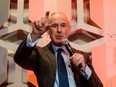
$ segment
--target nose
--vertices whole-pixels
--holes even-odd
[[[62,32],[62,30],[60,26],[57,27],[57,32],[60,33]]]

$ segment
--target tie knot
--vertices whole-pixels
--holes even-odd
[[[65,51],[61,48],[60,47],[57,51],[58,53],[62,53],[60,52]]]

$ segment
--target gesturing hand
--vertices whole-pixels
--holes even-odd
[[[32,42],[36,40],[40,37],[42,37],[40,36],[44,34],[42,33],[44,33],[48,30],[49,26],[48,27],[47,23],[49,19],[49,12],[50,11],[46,12],[45,17],[43,17],[39,20],[33,22],[32,25],[32,30],[31,34]]]

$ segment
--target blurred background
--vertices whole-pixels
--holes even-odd
[[[94,68],[105,87],[116,87],[115,81],[116,83],[116,23],[115,25],[116,19],[116,10],[115,12],[116,4],[115,6],[116,1],[114,0],[0,0],[0,87],[37,87],[37,84],[36,79],[32,71],[28,71],[21,68],[21,67],[14,63],[13,58],[14,55],[17,48],[24,38],[31,32],[32,28],[30,22],[31,21],[35,21],[40,19],[40,18],[45,16],[46,11],[50,11],[50,14],[57,11],[64,12],[68,17],[69,18],[72,29],[70,33],[69,40],[71,44],[71,46],[79,50],[86,52],[91,53],[92,61]],[[40,39],[40,40],[37,45],[42,47],[43,46],[44,46],[51,41],[50,40],[49,36],[46,32]]]

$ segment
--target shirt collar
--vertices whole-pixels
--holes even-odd
[[[62,48],[67,55],[69,54],[66,48],[64,47],[66,46],[62,46],[60,47],[53,44],[52,45],[53,49],[55,53],[56,53],[59,48]]]

